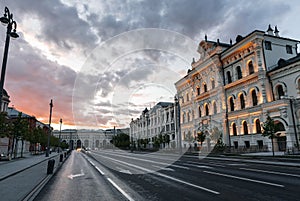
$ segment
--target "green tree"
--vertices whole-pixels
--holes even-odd
[[[198,133],[197,131],[197,135],[196,139],[199,143],[200,142],[201,147],[202,149],[202,145],[206,138],[206,136],[204,132],[203,131],[199,131]]]
[[[22,112],[19,112],[18,116],[17,118],[12,120],[12,124],[13,142],[13,148],[14,158],[16,158],[18,146],[18,141],[20,140],[22,141],[21,156],[22,158],[23,156],[23,152],[24,142],[26,139],[30,130],[29,129],[29,125],[28,120],[22,117]]]
[[[271,139],[271,143],[273,156],[275,156],[274,147],[274,138],[276,137],[275,133],[279,130],[279,128],[277,124],[275,124],[274,120],[269,116],[268,115],[266,120],[263,124],[263,129],[262,136],[267,137],[270,139]]]
[[[121,133],[119,134],[115,136],[114,136],[112,141],[113,141],[114,146],[121,148],[128,148],[130,144],[130,142],[129,135],[128,135],[124,133]],[[144,139],[142,142],[143,145],[144,141]]]
[[[0,135],[1,139],[3,137],[10,137],[11,131],[10,133],[11,129],[8,119],[7,114],[6,112],[0,112]]]
[[[37,149],[36,148],[38,144],[42,142],[45,135],[45,133],[43,129],[39,126],[37,127],[35,127],[32,131],[30,136],[29,139],[28,139],[34,148],[34,150],[33,150],[35,154],[37,153]]]

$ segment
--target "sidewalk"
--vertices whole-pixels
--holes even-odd
[[[42,162],[54,157],[58,155],[58,153],[54,152],[53,152],[48,156],[50,157],[45,157],[45,154],[37,155],[33,155],[29,153],[24,155],[24,158],[15,159],[11,161],[1,161],[0,164],[0,181],[8,177],[18,173],[35,165]]]

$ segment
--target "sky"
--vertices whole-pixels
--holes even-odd
[[[35,116],[39,120],[45,123],[49,120],[50,100],[53,99],[52,127],[59,129],[59,119],[63,119],[63,129],[72,128],[83,128],[104,129],[114,127],[123,128],[128,127],[131,120],[139,117],[143,109],[152,107],[160,101],[172,102],[176,93],[174,83],[184,76],[189,68],[193,57],[198,59],[197,46],[206,33],[209,40],[218,40],[228,44],[230,39],[235,40],[237,35],[246,35],[254,30],[267,30],[269,23],[273,28],[276,24],[281,36],[300,40],[299,15],[300,5],[299,1],[263,0],[252,1],[236,0],[108,0],[104,1],[90,0],[83,1],[77,0],[55,0],[47,1],[25,0],[0,0],[0,13],[7,5],[17,24],[18,39],[10,41],[9,53],[6,72],[5,87],[10,96],[10,105],[27,114]],[[6,27],[0,28],[0,50],[4,49]]]

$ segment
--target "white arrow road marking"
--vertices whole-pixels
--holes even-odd
[[[129,171],[131,170],[124,169],[118,166],[115,167],[119,170],[119,172],[132,175],[133,174]]]
[[[128,174],[132,175],[132,172],[131,174],[130,170],[121,169],[119,172]]]
[[[71,179],[72,179],[76,177],[84,176],[86,174],[84,174],[82,169],[81,168],[81,173],[79,174],[73,174],[75,175],[72,174],[67,177]]]

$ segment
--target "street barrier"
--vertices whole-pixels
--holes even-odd
[[[55,161],[54,159],[50,159],[48,162],[47,170],[47,174],[53,174],[54,167]]]

